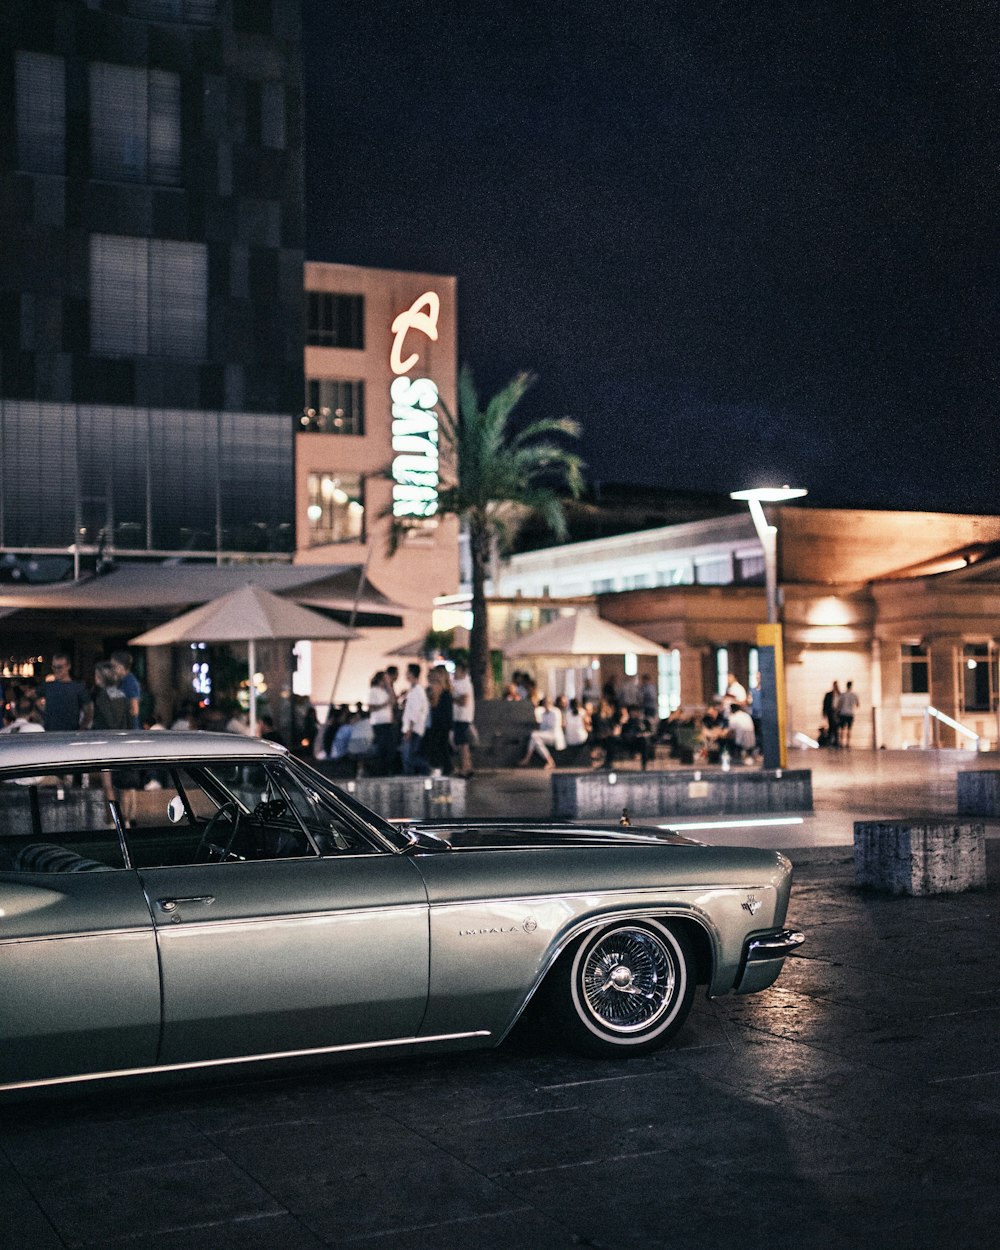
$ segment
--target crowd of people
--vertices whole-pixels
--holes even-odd
[[[335,762],[341,775],[357,775],[360,771],[378,776],[391,774],[471,777],[475,708],[473,689],[466,663],[456,661],[453,674],[444,663],[431,666],[424,685],[421,665],[414,661],[407,666],[404,685],[395,665],[372,674],[366,705],[331,704],[321,729],[317,732],[312,753],[316,758]]]
[[[519,765],[612,767],[621,760],[637,759],[644,770],[662,743],[680,764],[749,762],[760,754],[760,687],[750,692],[730,672],[725,692],[702,710],[678,710],[660,719],[657,687],[648,673],[619,685],[608,680],[598,693],[588,684],[579,697],[539,695],[535,681],[528,672],[514,672],[504,691],[504,699],[531,702],[535,726],[526,736]],[[451,669],[442,662],[429,667],[424,681],[422,664],[411,662],[402,677],[395,665],[373,673],[365,703],[331,705],[321,725],[309,699],[295,695],[291,711],[293,752],[330,762],[338,776],[391,774],[470,777],[473,773],[472,747],[476,741],[474,692],[466,663],[460,660]],[[5,689],[2,734],[83,729],[163,729],[132,670],[130,652],[120,649],[96,663],[91,685],[74,678],[69,655],[53,654],[46,681],[9,680]],[[249,724],[237,706],[203,704],[192,699],[183,703],[169,728],[176,731],[201,729],[249,734]],[[848,746],[858,699],[849,681],[843,693],[835,681],[823,704],[823,744]],[[256,731],[263,739],[284,742],[267,711],[261,711]]]
[[[503,697],[510,700],[527,700],[533,704],[537,728],[529,734],[519,766],[529,767],[537,757],[548,770],[561,762],[610,768],[622,759],[637,758],[643,770],[655,757],[657,744],[665,744],[671,757],[685,764],[700,761],[711,763],[749,762],[760,754],[760,702],[730,672],[725,694],[717,697],[704,711],[678,710],[661,719],[658,713],[658,692],[649,674],[618,686],[609,680],[597,695],[587,687],[580,698],[537,696],[534,681],[528,673],[514,673]]]
[[[51,677],[42,683],[27,679],[10,680],[3,692],[3,723],[0,734],[49,731],[137,729],[143,726],[141,716],[142,688],[132,669],[132,655],[126,650],[114,650],[109,657],[96,662],[91,686],[73,677],[71,656],[57,652],[51,658]]]

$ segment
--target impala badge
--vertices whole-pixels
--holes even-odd
[[[742,909],[746,911],[751,915],[755,915],[762,905],[762,900],[751,894],[742,905]]]

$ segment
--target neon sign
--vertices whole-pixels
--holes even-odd
[[[439,469],[437,404],[439,400],[438,387],[429,377],[405,377],[418,363],[421,356],[415,350],[403,359],[406,336],[410,331],[419,332],[432,341],[437,341],[440,301],[436,292],[428,291],[422,295],[406,310],[397,315],[390,326],[394,335],[389,364],[395,376],[390,388],[392,404],[393,496],[393,515],[398,518],[422,519],[435,516],[438,504]]]

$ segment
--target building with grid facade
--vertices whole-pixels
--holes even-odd
[[[0,230],[6,246],[0,252],[0,557],[107,555],[277,556],[294,551],[293,439],[303,394],[303,176],[300,0],[7,0],[0,10]]]

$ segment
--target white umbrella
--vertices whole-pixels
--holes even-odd
[[[256,641],[344,640],[358,637],[358,633],[340,623],[253,584],[248,584],[131,639],[132,645],[153,646],[195,642],[247,642],[250,682],[250,726],[252,734],[256,732]]]
[[[588,613],[578,613],[561,617],[503,647],[506,657],[551,656],[589,656],[637,654],[655,656],[668,654],[664,648],[652,641],[602,618]]]

